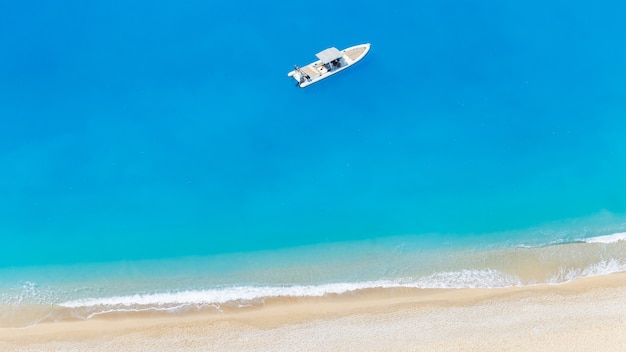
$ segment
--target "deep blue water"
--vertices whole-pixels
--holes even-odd
[[[543,1],[375,1],[320,4],[322,13],[284,0],[269,3],[193,1],[178,4],[155,1],[31,1],[8,2],[0,4],[0,267],[12,267],[186,257],[413,235],[418,246],[435,248],[462,245],[542,243],[622,231],[626,212],[626,30],[626,5],[621,2]],[[294,64],[303,65],[315,59],[314,54],[330,46],[341,48],[370,41],[373,49],[361,63],[328,80],[301,90],[286,75]],[[562,231],[554,230],[563,220],[570,225]],[[549,223],[550,231],[535,230]]]

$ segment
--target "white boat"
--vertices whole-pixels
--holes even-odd
[[[302,67],[295,66],[293,71],[289,72],[287,76],[292,77],[296,80],[299,87],[303,88],[324,79],[349,67],[364,58],[370,49],[370,44],[366,43],[350,47],[341,51],[334,47],[326,49],[316,55],[319,60]]]

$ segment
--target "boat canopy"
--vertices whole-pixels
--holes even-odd
[[[343,53],[338,50],[337,48],[333,47],[332,47],[322,51],[315,55],[323,62],[321,63],[326,64],[331,62],[343,56]]]

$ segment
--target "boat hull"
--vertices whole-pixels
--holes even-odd
[[[297,81],[300,88],[304,88],[312,84],[316,83],[348,68],[364,58],[370,50],[370,43],[357,45],[341,50],[342,56],[339,61],[342,65],[338,67],[323,64],[321,59],[307,65],[292,71],[288,73],[288,76],[293,78]]]

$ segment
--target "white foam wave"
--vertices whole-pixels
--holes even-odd
[[[292,286],[238,286],[215,289],[197,290],[191,290],[175,292],[131,295],[106,298],[76,300],[60,304],[61,306],[73,308],[102,305],[109,306],[137,306],[187,304],[200,304],[223,303],[234,301],[249,301],[267,297],[294,296],[309,296],[313,297],[336,293],[338,294],[370,287],[391,287],[392,281],[355,283],[351,284],[343,283],[320,285],[302,286],[298,285]]]
[[[520,280],[515,277],[496,270],[463,270],[454,272],[442,272],[416,279],[381,280],[351,283],[337,283],[317,285],[267,286],[237,286],[212,289],[142,294],[101,298],[92,298],[75,300],[61,303],[60,306],[71,308],[99,307],[120,307],[190,305],[204,305],[221,304],[236,301],[251,301],[273,297],[319,297],[331,294],[340,294],[370,288],[478,288],[503,287],[521,285]]]
[[[557,274],[550,278],[548,282],[554,284],[572,281],[578,279],[587,277],[607,275],[626,271],[626,260],[611,259],[609,260],[603,260],[595,264],[582,268],[561,268]]]
[[[602,243],[607,244],[616,243],[620,241],[626,241],[626,232],[621,232],[623,233],[617,233],[609,235],[593,237],[584,239],[583,241],[587,243]]]

